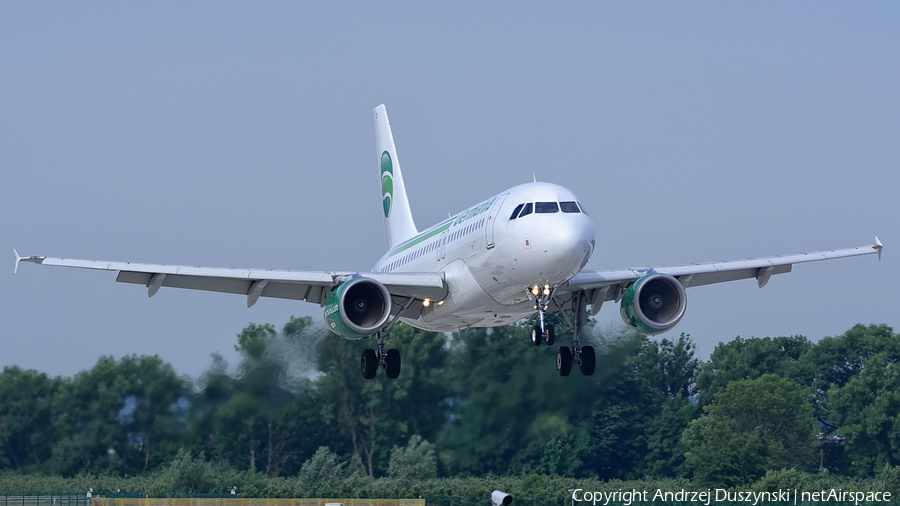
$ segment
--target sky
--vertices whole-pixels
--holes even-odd
[[[0,8],[0,255],[8,255],[8,269],[0,268],[0,363],[68,377],[93,366],[100,356],[159,355],[180,373],[196,378],[209,368],[215,353],[236,364],[236,335],[251,322],[282,326],[294,315],[324,321],[318,305],[265,298],[248,310],[245,297],[165,288],[149,300],[145,288],[113,282],[116,274],[22,264],[13,275],[13,247],[19,254],[150,263],[305,270],[368,270],[385,251],[372,108],[386,104],[415,220],[420,229],[533,177],[571,188],[595,220],[598,245],[587,269],[608,269],[736,259],[867,245],[878,236],[886,246],[882,262],[871,256],[795,266],[792,273],[774,277],[762,291],[753,280],[689,289],[687,315],[665,338],[690,333],[704,361],[718,343],[741,337],[804,335],[813,341],[841,334],[857,323],[885,323],[900,330],[897,303],[900,298],[900,198],[900,4],[893,2],[444,2],[2,2]],[[622,326],[617,306],[606,304],[596,319],[607,328]]]

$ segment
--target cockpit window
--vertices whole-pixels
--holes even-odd
[[[586,214],[586,215],[588,214],[585,210],[583,206],[579,201],[578,203],[577,203],[582,213]]]
[[[519,213],[519,218],[523,217],[532,213],[533,211],[533,204],[529,202],[525,204],[520,214]]]
[[[557,202],[537,202],[535,205],[535,213],[554,213],[559,212],[559,207]]]
[[[525,204],[523,203],[524,204],[520,204],[515,208],[510,217],[510,220],[516,219],[518,216],[522,208]]]
[[[572,201],[566,202],[560,202],[560,207],[563,213],[580,213],[580,209],[576,202]]]

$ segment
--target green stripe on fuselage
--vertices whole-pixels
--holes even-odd
[[[420,244],[425,241],[449,229],[452,225],[451,220],[448,220],[399,245],[390,251],[387,257],[389,258]]]
[[[489,200],[460,213],[403,243],[397,246],[388,253],[387,258],[390,258],[427,240],[449,229],[453,226],[461,226],[462,223],[467,222],[489,210],[496,200],[496,197]]]

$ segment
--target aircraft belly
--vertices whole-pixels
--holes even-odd
[[[530,316],[536,312],[533,307],[533,303],[529,302],[511,307],[504,306],[501,312],[491,312],[479,311],[450,313],[422,315],[419,319],[401,318],[400,320],[417,328],[430,331],[441,332],[449,332],[464,328],[495,327],[508,325]]]
[[[459,258],[445,267],[444,272],[451,293],[440,303],[434,302],[424,309],[417,320],[402,320],[418,328],[435,331],[449,331],[469,327],[486,327],[507,325],[529,315],[534,312],[533,305],[529,303],[514,305],[501,304],[485,291],[480,283],[476,280],[466,263]]]

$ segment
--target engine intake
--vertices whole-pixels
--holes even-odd
[[[674,327],[683,317],[686,307],[686,295],[683,285],[675,278],[669,275],[660,273],[653,273],[644,276],[631,285],[625,292],[622,298],[620,310],[623,321],[631,328],[642,334],[649,335],[656,335],[667,331]]]
[[[390,294],[384,285],[377,281],[362,277],[355,277],[341,285],[333,291],[326,301],[325,308],[325,318],[330,330],[336,334],[347,339],[356,340],[366,337],[375,333],[385,325],[390,315],[391,307],[391,299]]]

